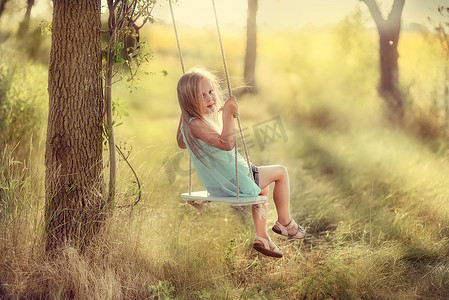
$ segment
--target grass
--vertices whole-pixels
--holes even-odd
[[[401,37],[401,78],[407,87],[408,125],[405,129],[391,128],[384,121],[382,104],[375,91],[377,68],[376,37],[348,19],[335,27],[280,33],[263,32],[260,36],[257,79],[261,88],[260,95],[239,98],[242,122],[251,145],[251,160],[257,164],[283,164],[288,168],[291,182],[291,209],[294,218],[306,227],[310,235],[303,241],[289,241],[271,234],[286,256],[280,261],[261,256],[251,250],[254,231],[249,210],[239,212],[225,205],[210,205],[200,212],[181,202],[179,194],[187,189],[186,158],[176,161],[179,152],[174,140],[179,114],[174,86],[181,72],[170,27],[156,27],[145,35],[154,52],[154,59],[140,76],[140,85],[130,93],[121,83],[115,87],[114,96],[119,98],[130,117],[122,117],[123,124],[116,129],[119,144],[130,153],[130,158],[143,184],[142,203],[131,209],[119,209],[106,223],[103,231],[82,257],[74,248],[64,249],[62,256],[56,260],[43,256],[42,223],[44,200],[43,133],[24,147],[29,157],[19,160],[9,149],[2,152],[0,231],[0,294],[7,298],[52,299],[338,299],[444,299],[449,292],[448,241],[449,233],[448,204],[448,155],[441,115],[442,103],[427,100],[442,88],[437,70],[443,71],[438,46],[427,36],[404,33]],[[204,40],[204,36],[213,38],[213,32],[191,30],[184,32],[184,60],[191,66],[200,64],[213,69],[221,68],[218,49]],[[232,45],[227,52],[234,87],[241,84],[244,33],[235,31],[225,35],[225,45]],[[259,147],[255,135],[255,126],[276,116],[285,130],[286,140],[278,138]],[[120,161],[118,179],[118,204],[132,203],[135,192],[131,172]],[[269,226],[277,219],[271,199],[268,220]],[[44,71],[37,68],[32,71],[35,77],[45,77]],[[201,187],[195,176],[194,188]],[[160,75],[162,70],[168,71],[167,77]]]

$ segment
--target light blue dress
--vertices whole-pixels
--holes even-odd
[[[228,151],[214,147],[199,139],[197,139],[204,150],[207,154],[198,149],[199,153],[203,162],[198,159],[187,144],[184,134],[182,123],[181,125],[181,131],[185,143],[189,152],[193,165],[198,176],[208,192],[213,196],[226,197],[236,197],[236,191],[235,156],[235,149]],[[238,168],[239,190],[239,196],[244,197],[255,197],[262,191],[254,182],[245,159],[238,153],[238,158],[237,162]]]

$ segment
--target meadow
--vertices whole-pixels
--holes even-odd
[[[239,97],[240,114],[252,160],[256,165],[281,164],[288,168],[291,185],[291,208],[294,219],[306,228],[308,235],[304,241],[292,241],[270,234],[285,256],[278,260],[262,256],[252,249],[254,234],[250,210],[237,210],[225,204],[209,204],[199,211],[183,202],[179,195],[187,190],[188,156],[176,147],[175,134],[180,114],[175,89],[181,70],[171,26],[153,24],[141,35],[153,53],[153,59],[141,69],[137,84],[130,86],[123,80],[114,86],[117,120],[122,124],[116,128],[118,144],[125,150],[142,183],[143,199],[133,208],[117,208],[102,232],[83,255],[68,247],[57,261],[46,258],[43,253],[44,166],[46,107],[46,66],[8,50],[14,43],[0,45],[0,82],[11,82],[0,86],[1,100],[7,99],[16,112],[2,123],[2,131],[9,134],[0,158],[0,296],[13,299],[69,299],[73,290],[76,299],[445,299],[449,293],[449,176],[449,152],[443,96],[444,57],[437,39],[428,33],[403,32],[400,41],[400,77],[408,108],[404,126],[392,126],[386,121],[382,100],[377,96],[378,60],[376,32],[363,28],[357,18],[348,18],[335,26],[318,28],[310,26],[300,30],[280,31],[260,30],[256,74],[259,94]],[[202,65],[223,75],[218,43],[213,29],[182,28],[180,32],[185,63],[189,67]],[[242,86],[245,30],[228,28],[222,32],[233,88]],[[119,161],[118,206],[135,202],[136,184],[124,161]],[[274,205],[270,198],[268,227],[276,221]],[[193,189],[203,188],[194,175]],[[265,140],[256,135],[262,131]]]

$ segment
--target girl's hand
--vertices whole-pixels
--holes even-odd
[[[225,103],[222,109],[223,110],[223,114],[224,116],[231,115],[235,118],[237,115],[238,109],[238,105],[235,96],[231,96]]]

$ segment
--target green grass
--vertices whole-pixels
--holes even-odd
[[[43,168],[44,136],[36,137],[34,146],[22,145],[32,155],[22,163],[15,163],[14,152],[4,152],[1,163],[3,171],[0,183],[1,201],[0,277],[3,291],[11,297],[69,299],[68,291],[75,291],[75,299],[321,299],[444,299],[449,292],[449,221],[448,217],[449,171],[447,145],[441,116],[443,99],[427,100],[443,87],[439,81],[443,67],[438,45],[429,37],[405,33],[401,37],[401,79],[407,87],[407,124],[405,128],[392,128],[384,121],[382,102],[376,94],[377,74],[376,34],[362,30],[349,19],[335,27],[279,33],[262,32],[260,36],[257,79],[261,94],[239,98],[242,122],[252,146],[249,151],[254,164],[284,164],[289,171],[291,186],[291,208],[293,217],[307,228],[309,235],[304,241],[289,241],[272,234],[272,238],[284,252],[284,259],[276,260],[261,256],[251,249],[254,231],[249,210],[237,211],[226,205],[210,205],[199,211],[183,203],[179,195],[187,190],[187,157],[181,160],[179,166],[173,160],[180,151],[176,146],[175,135],[179,115],[175,87],[181,73],[171,28],[153,26],[145,35],[154,53],[154,58],[139,77],[139,86],[130,93],[121,82],[114,87],[114,97],[119,98],[129,117],[122,117],[123,124],[116,129],[118,143],[127,151],[143,185],[143,199],[134,209],[118,209],[83,257],[69,247],[58,261],[43,257],[42,230],[44,168]],[[183,33],[185,62],[190,66],[200,65],[219,70],[221,63],[212,32],[191,29]],[[244,32],[234,31],[223,35],[234,86],[242,85]],[[277,116],[285,129],[288,141],[276,140],[262,149],[255,144],[254,125]],[[134,202],[135,187],[131,173],[121,160],[118,177],[118,203],[123,204]],[[276,219],[274,205],[270,199],[268,222],[269,227]],[[32,69],[34,76],[46,76],[41,69]],[[194,189],[202,187],[194,176]],[[168,76],[161,76],[161,70],[167,70]]]

